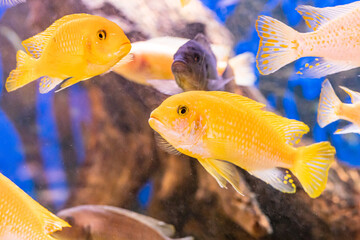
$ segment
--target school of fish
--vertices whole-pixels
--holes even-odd
[[[244,54],[231,58],[226,46],[212,45],[204,35],[199,34],[193,39],[184,39],[172,37],[162,37],[140,42],[131,43],[121,28],[115,23],[103,17],[80,13],[65,16],[56,21],[44,31],[21,42],[26,51],[18,50],[16,69],[10,72],[5,84],[7,91],[13,91],[39,79],[39,93],[47,93],[61,84],[58,91],[84,80],[112,71],[122,75],[136,83],[153,86],[157,90],[170,96],[151,112],[148,124],[166,141],[167,149],[195,158],[218,183],[224,189],[228,182],[241,195],[239,167],[284,193],[296,193],[295,175],[306,193],[312,198],[319,197],[326,187],[329,169],[334,161],[335,149],[328,141],[304,146],[297,146],[303,135],[309,132],[309,127],[303,122],[285,118],[264,109],[265,105],[240,95],[223,91],[226,85],[234,80],[237,85],[253,85],[257,78],[251,69],[252,57]],[[317,78],[355,68],[360,67],[360,33],[357,28],[360,23],[360,1],[333,7],[317,8],[310,6],[299,6],[295,8],[313,32],[300,33],[283,23],[268,16],[260,16],[256,22],[256,29],[260,39],[256,62],[260,74],[267,75],[302,57],[315,57],[296,72],[300,77]],[[43,239],[54,239],[50,234],[70,225],[44,208],[0,173],[0,239],[8,240]],[[340,119],[350,121],[349,125],[337,130],[335,134],[360,133],[360,93],[340,86],[351,97],[351,103],[341,103],[329,81],[325,80],[322,85],[317,120],[321,128]],[[111,216],[122,226],[122,216],[130,213],[102,207],[89,207],[63,212],[64,218],[75,219],[83,216]],[[104,239],[106,225],[86,233],[83,226],[79,224],[77,232],[64,233],[67,239],[84,238],[91,235],[95,239]],[[26,1],[22,0],[0,0],[0,7],[10,7]],[[155,225],[156,220],[148,218],[133,224]],[[161,231],[150,233],[160,239],[169,239]],[[232,68],[233,78],[224,77],[227,68]],[[180,0],[181,6],[186,6],[191,0]],[[127,234],[138,234],[131,231]]]

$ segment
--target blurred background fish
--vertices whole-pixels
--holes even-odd
[[[339,129],[334,133],[338,134],[355,133],[360,133],[360,93],[351,90],[345,87],[340,86],[351,98],[352,104],[342,103],[335,93],[329,81],[325,80],[322,85],[322,88],[319,102],[318,115],[318,122],[320,127],[324,127],[340,119],[343,119],[351,122],[352,123],[341,129]]]
[[[345,5],[341,5],[333,7],[317,8],[310,6],[298,6],[296,9],[306,22],[313,32],[309,33],[300,33],[282,23],[277,20],[267,16],[260,16],[256,23],[256,28],[260,38],[260,42],[257,57],[257,65],[258,69],[261,74],[269,74],[274,72],[293,61],[303,57],[315,56],[315,60],[306,63],[297,73],[305,77],[317,78],[343,71],[359,67],[360,65],[360,53],[358,28],[359,20],[357,16],[360,12],[360,2],[356,2]]]
[[[140,41],[132,43],[132,48],[130,52],[132,56],[132,61],[124,62],[119,64],[113,68],[113,71],[137,83],[145,85],[149,85],[147,80],[158,79],[175,80],[171,68],[174,55],[182,45],[186,44],[190,39],[175,37],[159,37],[144,41]],[[222,74],[227,66],[227,62],[231,53],[231,49],[230,47],[218,44],[211,44],[211,48],[217,59],[217,67],[218,74]]]
[[[7,240],[49,240],[53,239],[50,234],[65,227],[71,227],[68,223],[59,218],[40,205],[6,177],[0,173],[0,239]]]
[[[170,240],[175,233],[174,227],[159,220],[124,209],[109,206],[95,205],[84,205],[62,210],[57,215],[66,220],[71,223],[72,227],[71,229],[64,229],[54,234],[52,234],[61,240],[121,240]],[[177,240],[193,240],[193,237],[185,237]]]
[[[43,32],[22,42],[23,46],[26,48],[27,54],[20,49],[17,53],[17,68],[11,72],[5,84],[7,91],[13,91],[41,77],[39,89],[40,93],[47,93],[53,89],[62,82],[61,89],[68,87],[80,81],[86,80],[92,77],[106,72],[128,54],[131,48],[130,42],[120,27],[116,24],[102,17],[86,14],[75,14],[65,16],[55,22]]]
[[[234,79],[236,84],[242,86],[253,86],[256,79],[253,68],[254,58],[253,54],[248,52],[241,54],[229,59],[231,52],[230,48],[219,44],[210,44],[204,35],[200,34],[193,40],[174,37],[161,37],[139,42],[132,43],[132,48],[130,52],[132,60],[125,62],[121,62],[112,68],[113,71],[135,82],[145,85],[151,85],[159,91],[163,93],[171,95],[187,90],[221,90],[229,82]],[[231,71],[231,74],[225,74],[225,70]],[[196,63],[194,59],[198,59]]]
[[[225,92],[217,92],[192,91],[171,96],[150,114],[149,125],[178,151],[197,159],[203,166],[217,181],[221,187],[226,187],[227,180],[240,194],[239,183],[239,175],[235,166],[239,166],[272,186],[277,190],[287,193],[295,193],[296,187],[288,169],[298,178],[305,191],[312,198],[318,197],[326,187],[328,171],[334,159],[335,149],[327,142],[323,142],[304,147],[295,148],[291,145],[299,142],[303,134],[309,131],[308,126],[301,122],[284,118],[273,113],[261,110],[265,105],[239,95]]]
[[[172,72],[176,80],[148,80],[149,83],[160,92],[171,95],[185,91],[198,90],[224,90],[225,85],[230,82],[234,78],[224,79],[218,75],[217,68],[217,61],[215,56],[211,49],[210,44],[203,34],[199,34],[192,40],[190,40],[180,47],[174,55],[171,67]]]

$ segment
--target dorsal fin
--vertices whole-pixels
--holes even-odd
[[[295,120],[294,120],[279,116],[274,113],[266,111],[262,111],[261,117],[262,116],[264,120],[268,121],[280,134],[283,138],[286,143],[290,145],[293,145],[299,143],[303,135],[307,133],[309,131],[309,127],[305,124],[302,122]]]
[[[332,7],[318,8],[310,6],[302,5],[297,7],[296,9],[306,22],[306,23],[313,31],[318,30],[319,27],[327,22],[340,16],[355,10],[355,9],[360,7],[360,2],[354,2],[349,4]]]
[[[200,44],[204,49],[210,53],[212,53],[212,51],[210,43],[205,35],[201,33],[198,33],[193,40]]]
[[[341,86],[339,87],[342,89],[350,96],[351,100],[351,101],[353,104],[358,103],[360,102],[360,93],[358,92],[353,91],[345,87]]]
[[[58,27],[67,22],[71,20],[85,18],[90,16],[92,15],[86,14],[70,14],[72,15],[67,15],[61,18],[56,21],[45,30],[42,32],[34,36],[23,41],[22,44],[25,48],[27,53],[31,55],[35,58],[39,58],[41,55],[50,38],[52,37],[54,33],[58,28]]]
[[[243,106],[247,106],[255,110],[259,110],[265,107],[267,105],[258,102],[249,98],[245,97],[244,96],[232,93],[220,91],[208,91],[207,94],[218,97],[221,99],[226,100],[232,101],[233,104],[239,103]]]

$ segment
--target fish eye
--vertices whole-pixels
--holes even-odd
[[[97,33],[97,35],[100,41],[101,40],[105,40],[106,38],[106,34],[105,30],[99,30]]]
[[[197,64],[200,60],[200,55],[196,54],[194,54],[194,60]]]
[[[188,107],[184,105],[180,105],[177,110],[177,113],[181,116],[183,116],[187,114],[189,109],[188,108]]]

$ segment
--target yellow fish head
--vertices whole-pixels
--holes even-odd
[[[131,48],[131,44],[129,40],[121,28],[117,24],[102,17],[98,17],[99,19],[92,23],[92,27],[87,40],[87,48],[89,52],[89,62],[99,64],[106,64],[113,65],[119,61],[130,52]]]
[[[200,110],[195,103],[196,99],[192,98],[192,92],[186,92],[171,96],[167,99],[157,108],[151,113],[149,120],[149,126],[157,132],[168,142],[176,148],[181,151],[180,146],[185,146],[196,145],[200,138],[203,136],[206,124]]]

